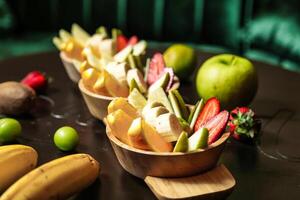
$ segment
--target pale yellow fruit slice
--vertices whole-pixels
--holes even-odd
[[[128,130],[134,118],[130,116],[124,111],[120,109],[114,112],[110,113],[107,117],[107,121],[108,125],[112,131],[112,134],[121,141],[126,144],[131,144],[129,143],[128,134]]]
[[[137,110],[129,103],[128,102],[125,98],[119,97],[121,98],[116,98],[112,100],[108,106],[108,114],[109,114],[116,111],[120,109],[124,111],[126,113],[133,118],[137,118],[138,116]]]
[[[59,36],[62,41],[62,42],[66,42],[70,40],[72,37],[72,35],[70,33],[63,29],[60,29],[59,32]]]
[[[82,52],[83,57],[85,57],[89,65],[93,66],[94,67],[99,70],[102,70],[102,63],[100,58],[99,58],[95,55],[90,47],[85,47]]]
[[[128,102],[132,105],[137,109],[140,114],[145,106],[146,106],[147,102],[145,97],[135,88],[131,91],[131,92],[128,97]]]
[[[57,49],[62,50],[63,42],[60,38],[56,37],[55,36],[52,40],[53,44],[55,45]]]
[[[93,89],[93,87],[99,77],[100,77],[101,73],[95,69],[94,68],[90,68],[86,70],[81,74],[83,75],[81,75],[84,86],[88,89]]]
[[[73,23],[71,28],[71,32],[73,36],[80,45],[85,46],[86,43],[91,36],[77,24],[75,23]]]
[[[105,70],[103,70],[103,72],[105,76],[105,86],[110,95],[114,97],[127,97],[129,94],[129,89],[127,85],[128,84],[122,84],[109,73]]]
[[[166,141],[162,136],[160,136],[154,128],[148,124],[143,120],[142,121],[143,135],[145,139],[145,140],[151,149],[156,152],[171,152],[173,149],[173,147],[171,143]]]
[[[128,131],[128,136],[131,147],[132,146],[139,149],[146,150],[150,150],[150,148],[146,141],[145,140],[143,134],[142,123],[142,119],[141,117],[134,119]]]
[[[98,94],[106,96],[109,96],[109,94],[106,88],[105,87],[105,78],[102,73],[98,78],[94,85],[93,86],[93,91]]]

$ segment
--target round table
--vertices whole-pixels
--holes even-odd
[[[46,93],[40,97],[37,106],[37,111],[31,115],[18,117],[23,127],[23,132],[18,141],[22,144],[29,145],[35,148],[39,154],[39,165],[48,161],[73,152],[66,153],[60,151],[54,146],[52,138],[55,130],[64,125],[69,125],[77,129],[80,135],[80,143],[76,151],[90,154],[101,163],[101,172],[99,178],[95,183],[75,197],[76,200],[85,199],[93,200],[100,199],[155,199],[154,195],[143,181],[129,174],[119,165],[105,133],[105,127],[103,123],[91,117],[84,103],[77,86],[68,79],[60,60],[57,52],[51,52],[8,59],[0,62],[0,82],[11,80],[19,80],[30,71],[35,70],[43,71],[50,77],[52,82]],[[254,145],[244,144],[231,139],[228,143],[220,161],[231,171],[237,182],[235,190],[228,199],[296,199],[300,197],[300,80],[300,74],[293,73],[279,68],[258,62],[254,62],[258,72],[259,80],[259,87],[258,92],[251,106],[262,120],[262,135],[259,141]],[[188,103],[194,103],[198,99],[194,85],[190,82],[182,83],[180,90]],[[198,52],[198,66],[213,54]]]

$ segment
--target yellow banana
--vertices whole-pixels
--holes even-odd
[[[5,146],[0,146],[0,194],[3,192],[18,179],[36,167],[37,162],[37,158],[38,156],[36,151],[32,148],[28,146],[20,145],[7,145]]]
[[[98,176],[99,172],[99,163],[93,158],[87,154],[74,154],[57,159],[49,162],[37,168],[21,178],[10,187],[0,198],[0,200],[52,200],[65,199],[79,192],[95,181]]]

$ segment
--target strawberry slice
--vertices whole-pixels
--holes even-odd
[[[137,36],[134,36],[130,37],[127,43],[127,45],[134,45],[138,43],[138,37]]]
[[[218,139],[219,139],[224,129],[226,128],[227,122],[229,118],[229,112],[225,110],[221,112],[208,121],[204,126],[204,127],[208,129],[209,133],[208,144],[212,144],[214,142]]]
[[[116,43],[117,51],[117,52],[121,51],[123,49],[127,46],[128,40],[124,35],[119,35],[118,34]]]
[[[165,63],[163,57],[164,56],[160,53],[155,53],[153,57],[150,62],[149,68],[147,76],[147,83],[150,85],[154,83],[155,81],[159,79],[162,73],[164,73]]]
[[[196,121],[194,128],[194,132],[195,132],[206,123],[220,112],[220,103],[218,99],[214,97],[213,97],[209,99],[208,99],[203,109],[199,115]]]

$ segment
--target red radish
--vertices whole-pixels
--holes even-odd
[[[117,38],[116,44],[117,48],[117,52],[121,51],[123,49],[127,46],[128,40],[124,35],[118,35]]]
[[[45,75],[38,71],[33,71],[29,73],[21,80],[21,83],[26,85],[30,87],[36,91],[37,92],[39,92],[45,89],[46,89],[47,85],[48,85],[48,81]]]
[[[160,78],[160,77],[164,72],[165,67],[165,63],[163,57],[164,56],[160,53],[155,53],[150,62],[149,68],[147,76],[147,83],[150,85],[154,83],[154,82]]]
[[[127,45],[134,45],[138,43],[138,37],[137,36],[134,36],[130,37],[127,43]]]
[[[208,99],[203,109],[200,113],[196,121],[194,128],[194,132],[195,132],[206,123],[220,112],[220,103],[218,99],[214,97],[213,97],[209,99]]]
[[[225,110],[221,112],[208,121],[204,126],[204,127],[208,129],[209,133],[208,144],[212,144],[214,142],[219,139],[222,133],[226,127],[229,116],[229,112]]]

